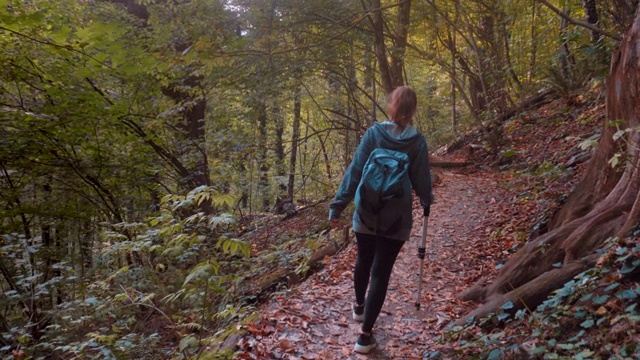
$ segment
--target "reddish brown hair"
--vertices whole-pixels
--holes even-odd
[[[401,128],[412,123],[412,118],[415,113],[417,106],[417,97],[415,91],[406,86],[402,86],[395,89],[388,97],[387,108],[389,112],[390,119],[397,123]]]

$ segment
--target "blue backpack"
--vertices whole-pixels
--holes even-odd
[[[392,235],[401,227],[403,210],[412,205],[411,184],[408,173],[409,169],[409,156],[403,152],[382,148],[373,150],[364,166],[362,176],[355,194],[355,213],[361,223],[367,227],[372,233],[383,236]]]

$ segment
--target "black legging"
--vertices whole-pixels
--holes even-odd
[[[365,304],[363,323],[362,328],[362,332],[371,332],[384,303],[393,266],[400,251],[404,243],[403,241],[372,235],[356,233],[358,250],[354,273],[354,285],[357,305]],[[365,296],[367,288],[369,284],[369,278],[371,278],[371,285],[365,302]]]

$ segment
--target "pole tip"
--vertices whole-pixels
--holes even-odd
[[[420,310],[420,303],[415,303],[416,310]]]

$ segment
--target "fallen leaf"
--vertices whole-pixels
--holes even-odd
[[[296,346],[290,340],[286,339],[282,339],[281,341],[280,339],[279,345],[278,343],[279,348],[286,352],[294,348]]]

